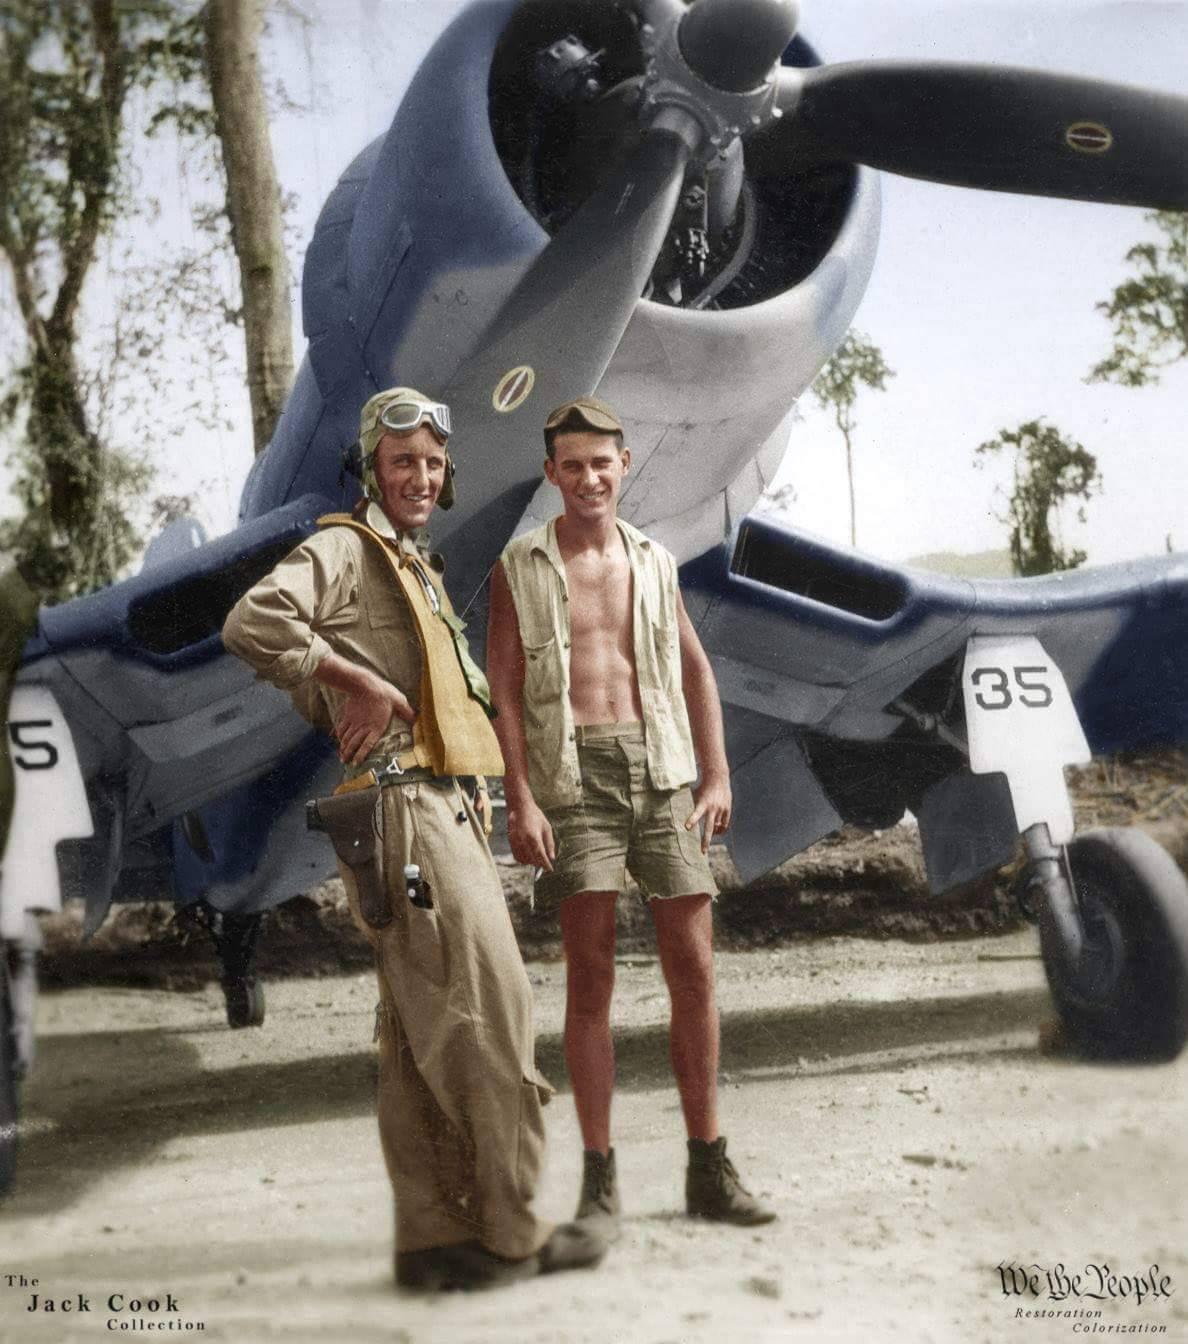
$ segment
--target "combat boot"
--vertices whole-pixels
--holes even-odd
[[[607,1251],[607,1241],[598,1231],[585,1224],[572,1222],[556,1226],[538,1252],[540,1274],[549,1274],[574,1269],[593,1267],[601,1261]]]
[[[621,1211],[614,1149],[610,1148],[605,1156],[596,1150],[585,1150],[582,1186],[574,1222],[590,1229],[608,1243],[616,1241],[621,1233]]]
[[[431,1293],[488,1290],[515,1283],[536,1276],[595,1266],[606,1254],[606,1242],[591,1230],[571,1223],[556,1226],[537,1252],[526,1257],[511,1259],[495,1254],[476,1240],[412,1252],[397,1252],[395,1256],[395,1277],[397,1286],[407,1292]]]
[[[712,1142],[695,1139],[688,1139],[688,1165],[686,1179],[686,1203],[688,1216],[745,1226],[754,1226],[774,1221],[776,1213],[762,1204],[743,1187],[736,1170],[725,1154],[726,1138],[721,1136]]]
[[[409,1252],[397,1252],[395,1256],[395,1278],[397,1286],[406,1292],[427,1293],[485,1290],[517,1282],[542,1272],[540,1258],[535,1254],[522,1259],[509,1260],[489,1252],[476,1241]]]

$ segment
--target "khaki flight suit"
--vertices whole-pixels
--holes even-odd
[[[535,1070],[531,993],[492,856],[471,801],[454,778],[446,775],[383,788],[385,878],[394,918],[381,930],[362,921],[350,871],[341,865],[353,916],[374,948],[379,985],[379,1129],[396,1205],[396,1249],[409,1252],[474,1240],[502,1257],[519,1258],[534,1253],[552,1231],[531,1210],[545,1147],[542,1106],[551,1090]],[[412,588],[401,592],[382,547],[349,526],[329,526],[300,545],[235,605],[223,629],[226,648],[254,665],[259,675],[290,692],[304,716],[329,731],[344,697],[312,678],[318,662],[330,649],[392,681],[419,710],[424,663],[410,601],[424,602],[420,620],[430,613],[429,598]],[[429,887],[433,909],[413,907],[404,890],[403,867],[415,862]],[[410,748],[410,726],[394,717],[372,760]],[[429,677],[463,679],[459,660],[433,657]],[[374,504],[366,516],[374,530],[396,538]],[[418,556],[409,538],[396,541],[407,557]],[[422,573],[432,573],[422,553]]]

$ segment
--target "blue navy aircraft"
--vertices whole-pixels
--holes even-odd
[[[261,1022],[264,1002],[251,957],[262,912],[327,876],[332,852],[305,829],[303,801],[334,788],[335,750],[220,644],[229,606],[329,512],[351,507],[360,490],[350,462],[360,404],[378,388],[402,382],[436,392],[453,410],[459,503],[433,522],[456,604],[482,632],[487,574],[509,537],[555,512],[556,498],[541,476],[540,424],[552,405],[593,390],[621,411],[636,465],[622,492],[622,515],[677,553],[687,608],[713,661],[725,709],[735,799],[732,856],[750,879],[846,823],[883,828],[914,812],[933,890],[965,883],[1026,851],[1022,898],[1038,919],[1051,989],[1070,1033],[1087,1052],[1171,1057],[1188,1035],[1188,889],[1168,855],[1136,832],[1075,833],[1062,768],[1099,752],[1188,740],[1188,557],[1175,556],[1032,580],[977,583],[890,567],[751,512],[783,455],[795,404],[845,334],[874,265],[881,171],[967,187],[1174,209],[1188,209],[1188,100],[1080,77],[969,64],[866,62],[824,65],[800,34],[792,0],[478,0],[442,33],[404,93],[390,130],[351,162],[324,206],[306,257],[302,298],[308,350],[272,442],[250,470],[235,532],[150,562],[137,578],[41,613],[20,668],[8,730],[20,784],[5,881],[6,940],[27,947],[37,934],[27,912],[81,896],[93,931],[114,902],[166,896],[205,911],[221,956],[231,1025]],[[4,1010],[27,1022],[28,973],[9,980]]]

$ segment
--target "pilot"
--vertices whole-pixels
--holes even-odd
[[[609,1128],[615,1063],[609,1017],[614,975],[616,901],[631,871],[647,899],[671,1004],[670,1047],[687,1133],[686,1210],[691,1216],[752,1227],[777,1216],[742,1186],[717,1127],[718,1018],[714,991],[711,899],[717,889],[705,856],[711,836],[729,825],[731,796],[721,713],[713,672],[681,601],[673,556],[616,516],[620,489],[631,463],[621,423],[610,407],[588,396],[558,406],[545,423],[545,475],[560,491],[563,515],[509,543],[492,575],[488,655],[506,771],[509,838],[516,858],[541,870],[534,897],[558,914],[567,970],[565,1049],[585,1151],[583,1184],[575,1218],[613,1240],[619,1228],[620,1202]]]
[[[503,772],[485,678],[471,661],[441,578],[441,564],[417,542],[435,506],[453,504],[449,408],[408,387],[379,392],[362,407],[360,427],[365,493],[352,515],[333,515],[239,600],[224,625],[224,644],[275,686],[291,691],[304,716],[335,736],[345,771],[342,798],[370,786],[381,809],[383,869],[374,892],[356,869],[341,865],[353,917],[373,946],[378,973],[379,1131],[395,1199],[395,1282],[404,1289],[475,1288],[598,1262],[606,1244],[587,1229],[545,1224],[532,1210],[544,1149],[543,1106],[552,1090],[535,1069],[531,993],[485,833],[486,798],[468,794],[467,777]]]

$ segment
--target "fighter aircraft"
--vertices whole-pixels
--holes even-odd
[[[541,475],[539,425],[553,404],[592,390],[622,411],[635,458],[621,513],[677,553],[688,610],[714,663],[725,711],[736,804],[731,850],[744,879],[757,875],[845,823],[881,828],[915,813],[931,884],[938,893],[1027,853],[1021,898],[1037,917],[1052,991],[1069,1030],[1087,1052],[1171,1057],[1188,1036],[1188,887],[1169,857],[1141,834],[1075,834],[1062,768],[1096,753],[1188,739],[1188,557],[1176,556],[1033,580],[974,583],[888,566],[752,513],[786,446],[794,405],[846,333],[873,267],[883,171],[975,188],[1174,209],[1188,209],[1188,100],[1069,75],[952,63],[823,63],[798,31],[794,0],[477,0],[441,34],[404,93],[390,130],[352,161],[324,206],[305,260],[302,315],[309,347],[271,444],[252,466],[233,533],[166,557],[111,589],[42,612],[19,671],[8,730],[20,785],[3,886],[4,936],[15,945],[36,937],[26,913],[81,895],[93,931],[115,901],[171,897],[205,912],[221,956],[231,1025],[263,1021],[252,951],[262,912],[328,875],[330,847],[305,829],[303,803],[337,782],[336,754],[276,692],[223,650],[218,632],[235,598],[329,513],[358,499],[352,456],[359,406],[377,388],[400,382],[432,390],[452,406],[460,501],[433,525],[456,604],[481,644],[487,574],[507,539],[556,511]],[[3,1001],[27,1002],[27,981],[17,979]],[[31,1050],[31,1032],[19,1031],[18,1062]]]

